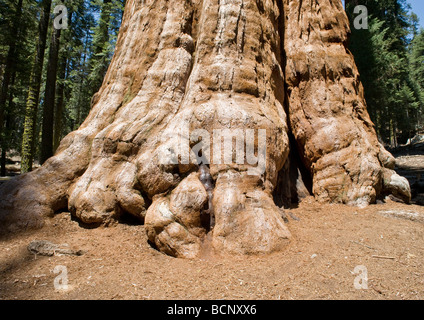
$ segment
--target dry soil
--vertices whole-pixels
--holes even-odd
[[[363,209],[341,205],[321,205],[308,197],[296,208],[288,210],[288,226],[292,234],[291,242],[285,251],[259,256],[226,256],[210,254],[195,260],[186,260],[169,257],[153,249],[148,243],[143,224],[123,223],[114,226],[89,229],[82,226],[65,211],[49,219],[43,229],[0,238],[0,299],[256,299],[424,299],[424,206],[406,205],[389,200]],[[49,257],[31,254],[27,249],[28,244],[34,239],[47,240],[57,244],[67,243],[72,248],[85,251],[81,256],[56,255]],[[68,289],[61,289],[65,275],[68,281]]]

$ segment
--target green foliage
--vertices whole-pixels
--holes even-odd
[[[375,124],[377,133],[382,141],[392,146],[405,142],[419,131],[422,123],[420,116],[424,107],[420,82],[423,74],[423,51],[418,48],[423,44],[417,31],[418,19],[415,14],[409,13],[410,9],[405,0],[363,0],[356,3],[350,2],[347,6],[346,10],[351,22],[355,17],[353,10],[356,4],[362,4],[367,6],[369,15],[369,29],[356,30],[353,26],[350,42],[350,49],[354,55],[360,74],[370,115]]]
[[[409,55],[410,63],[410,72],[421,95],[421,99],[424,99],[424,67],[424,29],[421,29],[419,33],[417,33],[411,43],[410,50],[410,57]]]
[[[81,0],[77,0],[83,3],[77,8],[86,8],[78,13],[75,18],[77,20],[74,25],[80,25],[79,34],[71,38],[77,42],[69,48],[75,51],[74,60],[71,62],[73,66],[70,71],[69,78],[69,84],[68,123],[69,129],[76,129],[84,120],[90,109],[90,102],[93,95],[97,92],[101,85],[111,59],[114,50],[116,39],[121,21],[123,7],[123,3],[118,0],[95,0],[91,2]]]
[[[94,0],[93,4],[100,14],[98,22],[96,26],[93,30],[92,54],[89,61],[90,70],[89,79],[89,84],[93,95],[101,86],[101,85],[108,66],[110,62],[114,49],[123,9],[121,1],[115,0]]]
[[[55,143],[72,130],[78,128],[89,112],[91,99],[94,93],[99,89],[113,54],[116,40],[121,21],[125,1],[119,0],[53,0],[47,38],[50,39],[54,17],[53,8],[59,4],[64,4],[68,11],[68,28],[62,30],[61,34],[56,87],[55,132]],[[36,154],[40,141],[40,136],[39,132],[42,119],[42,114],[48,56],[44,54],[44,61],[40,83],[40,92],[37,105],[30,105],[37,112],[29,114],[26,110],[28,96],[33,97],[28,91],[31,86],[31,76],[39,33],[40,7],[43,0],[23,0],[20,20],[15,19],[19,0],[0,0],[0,85],[3,86],[6,67],[9,64],[10,75],[5,94],[5,103],[1,103],[0,114],[0,137],[1,151],[13,150],[20,151],[21,145],[29,145],[22,138],[25,125],[24,120],[26,112],[28,117],[32,117],[35,122],[33,137]],[[16,46],[13,56],[13,64],[6,58],[14,42]],[[31,123],[31,119],[27,119],[27,127]],[[48,39],[47,46],[51,43]]]
[[[16,48],[13,57],[12,75],[10,83],[8,87],[6,101],[4,107],[4,126],[1,133],[5,149],[19,149],[21,144],[23,123],[24,110],[26,101],[26,92],[29,85],[29,80],[32,63],[32,57],[36,45],[35,40],[37,36],[37,27],[36,20],[32,18],[37,15],[37,7],[35,1],[23,1],[19,22],[15,24],[17,28],[15,33],[14,22],[18,1],[8,0],[0,0],[0,82],[3,86],[3,77],[6,65],[7,56],[11,43],[15,40]]]
[[[410,52],[409,56],[410,62],[410,75],[413,89],[418,101],[418,106],[416,110],[417,127],[417,131],[424,132],[424,29],[421,29],[419,33],[416,33],[411,43],[410,48]]]

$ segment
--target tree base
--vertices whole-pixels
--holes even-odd
[[[291,237],[283,221],[279,207],[312,193],[318,201],[363,206],[374,203],[381,194],[392,193],[408,202],[411,196],[408,182],[394,173],[394,159],[379,143],[368,113],[354,60],[347,48],[348,21],[340,2],[327,0],[318,2],[280,0],[276,2],[239,0],[229,2],[214,0],[188,2],[184,0],[143,2],[128,0],[115,53],[100,91],[94,96],[92,110],[81,127],[64,138],[56,154],[38,169],[1,186],[0,222],[3,228],[18,229],[41,227],[44,218],[61,209],[67,209],[84,224],[98,225],[114,223],[125,213],[144,221],[149,241],[165,254],[188,258],[198,257],[205,249],[205,237],[214,250],[236,254],[255,254],[283,250]],[[199,171],[198,160],[206,158],[213,184],[206,184]],[[215,220],[214,225],[206,223],[212,212]]]

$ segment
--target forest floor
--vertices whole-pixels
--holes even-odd
[[[418,192],[414,197],[414,204],[406,205],[388,199],[384,202],[361,209],[342,205],[324,205],[316,203],[312,198],[307,198],[296,208],[288,210],[288,226],[292,234],[291,242],[284,251],[266,255],[252,256],[227,256],[211,255],[193,260],[176,259],[162,254],[148,245],[144,226],[128,222],[113,226],[90,229],[81,227],[67,212],[60,213],[49,219],[45,227],[38,230],[0,238],[0,299],[248,299],[424,299],[424,206],[418,205],[422,196]],[[35,240],[48,240],[57,244],[67,243],[72,248],[84,250],[81,256],[59,255],[47,256],[35,255],[27,250],[28,243]],[[398,159],[398,168],[411,179],[421,179],[420,175],[424,168],[424,155],[402,155]],[[61,290],[55,283],[63,286],[66,275],[69,287]]]

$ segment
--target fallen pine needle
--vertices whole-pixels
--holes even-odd
[[[395,258],[396,257],[382,256],[376,255],[372,255],[373,258],[387,259],[391,259],[394,260]]]

